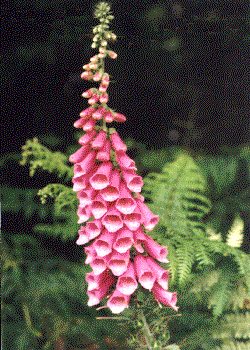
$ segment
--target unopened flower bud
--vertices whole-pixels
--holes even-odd
[[[98,32],[98,28],[96,26],[95,28],[94,26],[93,31],[94,34]]]
[[[98,57],[96,55],[90,58],[90,60],[91,62],[96,63],[98,62]]]
[[[99,39],[99,35],[95,35],[93,39],[94,42],[97,42]]]
[[[82,94],[82,97],[89,98],[93,95],[93,91],[94,90],[90,89],[86,91]]]
[[[99,47],[99,52],[101,53],[105,53],[105,49],[103,47]]]
[[[98,67],[98,65],[94,63],[91,63],[90,65],[90,69],[96,70]]]
[[[95,94],[88,100],[88,103],[92,105],[97,103],[99,99],[99,95]]]
[[[90,64],[87,64],[83,66],[83,69],[89,71],[90,69]]]
[[[109,84],[109,76],[106,72],[103,76],[102,80],[102,84],[108,86]]]
[[[109,51],[111,50],[107,51],[108,55],[113,59],[117,58],[117,54],[113,51]]]
[[[101,84],[99,88],[99,91],[102,92],[106,92],[107,88],[107,86],[103,84]]]
[[[106,94],[102,94],[99,99],[100,103],[102,103],[103,104],[108,102],[108,95]]]
[[[114,119],[114,117],[112,113],[110,112],[112,111],[107,111],[104,116],[104,120],[108,123],[111,123]]]
[[[92,76],[92,74],[88,71],[86,71],[81,74],[81,78],[85,80],[91,80]]]
[[[92,48],[96,48],[97,47],[95,42],[93,42],[91,46]]]
[[[101,43],[102,46],[107,46],[107,41],[106,40],[102,40]]]
[[[103,53],[99,53],[98,56],[100,58],[105,58],[106,56],[106,52],[104,55]]]
[[[93,80],[96,81],[100,81],[102,76],[100,72],[98,72],[94,75]]]
[[[113,33],[111,35],[113,40],[116,40],[117,36]]]

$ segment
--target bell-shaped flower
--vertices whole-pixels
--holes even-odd
[[[110,297],[107,302],[107,305],[112,312],[112,313],[116,314],[120,313],[125,310],[124,309],[129,307],[129,303],[130,297],[129,295],[125,295],[121,293],[116,289]]]
[[[93,200],[97,193],[97,191],[90,186],[89,185],[85,188],[87,189],[80,190],[82,191],[77,192],[77,198],[79,199],[80,205],[84,206],[87,205],[91,204]]]
[[[168,254],[167,247],[162,246],[156,242],[150,237],[146,235],[145,236],[144,245],[145,249],[150,256],[159,261],[162,262],[168,263],[169,262],[166,258],[167,252]]]
[[[155,299],[157,300],[163,304],[169,306],[175,310],[176,311],[178,311],[178,307],[176,307],[177,298],[177,294],[176,292],[172,293],[166,290],[159,285],[156,281],[152,289],[152,293]]]
[[[100,190],[108,186],[109,184],[110,176],[112,168],[112,163],[110,162],[103,162],[98,168],[98,169],[93,176],[89,180],[93,188],[97,190]]]
[[[98,255],[98,256],[103,257],[111,253],[113,244],[115,238],[114,235],[109,232],[105,229],[104,229],[100,236],[94,241],[93,245]]]
[[[105,296],[107,296],[109,291],[115,280],[115,277],[111,275],[109,275],[101,284],[99,288],[97,289],[87,291],[87,295],[89,296],[88,305],[89,306],[97,305]]]
[[[89,184],[89,180],[91,176],[95,173],[98,167],[96,166],[94,166],[88,174],[79,176],[75,176],[72,178],[73,186],[73,191],[78,191],[83,190],[87,188]]]
[[[141,192],[141,189],[143,185],[143,181],[141,177],[135,174],[134,170],[128,170],[122,169],[122,174],[124,179],[126,183],[128,188],[133,192]]]
[[[137,207],[136,207],[134,211],[130,214],[124,215],[124,219],[123,220],[125,224],[130,230],[134,231],[138,229],[141,223],[141,216],[140,212]]]
[[[99,192],[93,200],[90,206],[92,212],[95,219],[99,219],[100,218],[107,212],[108,208],[108,204],[103,198]]]
[[[86,98],[90,98],[93,94],[94,93],[93,89],[90,89],[82,93],[82,97]]]
[[[133,294],[136,289],[137,289],[138,285],[136,278],[136,276],[133,263],[130,260],[127,269],[123,274],[118,277],[118,280],[116,285],[116,289],[120,292],[126,295],[130,295]]]
[[[72,163],[79,163],[87,156],[90,151],[90,146],[88,145],[84,145],[69,157],[69,161]]]
[[[79,220],[78,219],[77,223],[82,223],[87,221],[92,215],[90,208],[87,206],[83,207],[79,206],[77,212],[77,216],[78,214]]]
[[[92,142],[91,145],[93,149],[97,149],[100,150],[103,146],[105,142],[106,138],[106,133],[102,130],[101,130]]]
[[[90,266],[91,266],[95,275],[98,275],[104,271],[107,267],[107,263],[109,259],[111,254],[109,254],[103,257],[99,257],[98,255],[90,262]]]
[[[118,165],[122,168],[120,169],[131,170],[137,170],[136,165],[135,167],[135,162],[128,156],[127,155],[125,152],[121,151],[117,151],[116,153],[115,151],[116,157],[116,158]]]
[[[102,119],[103,116],[106,110],[102,105],[101,107],[100,107],[92,114],[92,118],[96,119],[94,120],[98,120]]]
[[[89,132],[93,130],[95,126],[96,122],[96,120],[92,118],[90,119],[84,124],[83,129],[84,131]]]
[[[87,290],[92,291],[90,290],[99,289],[103,282],[108,278],[110,274],[108,269],[106,269],[99,275],[94,275],[94,272],[86,273],[85,278],[86,282],[88,283],[88,287]]]
[[[130,214],[135,211],[136,206],[136,202],[132,196],[125,183],[123,181],[120,183],[119,192],[119,198],[116,203],[116,207],[121,213],[126,214]]]
[[[158,216],[153,214],[147,206],[141,200],[137,198],[136,201],[138,207],[141,213],[142,219],[142,223],[147,230],[151,231],[159,221],[159,217]]]
[[[110,160],[111,143],[110,140],[106,140],[102,149],[98,151],[97,156],[96,154],[96,159],[100,161],[106,162]]]
[[[85,229],[85,226],[82,226],[78,231],[79,236],[76,242],[77,245],[83,245],[89,242],[89,236]]]
[[[141,245],[145,240],[145,235],[141,226],[136,230],[134,232],[134,246],[139,253],[143,253],[144,251],[143,247]]]
[[[156,280],[159,284],[160,286],[166,290],[168,289],[169,271],[164,269],[157,264],[150,256],[148,256],[145,258],[147,263],[151,269],[152,270],[153,270],[155,277],[156,275]]]
[[[114,249],[120,253],[124,253],[128,250],[130,249],[134,242],[133,237],[133,233],[129,230],[123,227],[123,228],[118,231],[116,235],[115,241],[113,247]]]
[[[110,258],[107,263],[108,268],[110,269],[115,276],[119,276],[123,274],[127,269],[130,257],[130,252],[128,251],[122,254],[114,250],[113,250],[111,254]]]
[[[91,117],[86,116],[88,117],[81,118],[75,121],[73,125],[75,128],[81,128],[85,125],[86,121]]]
[[[111,139],[113,149],[117,152],[120,151],[126,152],[127,151],[127,147],[125,143],[124,143],[120,137],[117,132],[115,132],[110,135],[110,141]]]
[[[92,131],[86,133],[82,136],[81,136],[79,140],[78,139],[79,144],[84,145],[89,144],[95,136],[96,134],[96,130],[92,130]]]
[[[151,290],[153,286],[156,279],[156,277],[153,272],[152,270],[147,263],[144,257],[140,254],[138,254],[134,259],[134,263],[136,275],[137,276],[140,283],[145,289],[147,289]]]
[[[123,226],[123,221],[121,215],[121,213],[116,209],[114,205],[111,205],[108,210],[106,214],[104,215],[102,219],[102,223],[109,232],[115,232],[122,228]]]
[[[103,226],[100,220],[96,220],[95,218],[95,220],[87,222],[86,225],[86,232],[89,238],[89,240],[91,240],[99,236],[103,228]]]
[[[99,98],[100,103],[102,104],[106,104],[108,101],[109,100],[108,95],[107,93],[102,93],[100,97]]]
[[[94,260],[97,256],[97,254],[94,248],[93,243],[87,247],[84,248],[85,252],[85,253],[87,256],[86,261],[85,259],[85,264],[88,264]]]
[[[121,177],[119,172],[117,169],[113,169],[111,175],[110,179],[110,183],[107,187],[100,191],[100,192],[102,196],[105,201],[111,202],[119,198],[119,188],[121,180]]]
[[[98,94],[94,94],[89,100],[88,98],[88,102],[91,106],[92,105],[96,104],[99,100],[99,95]]]
[[[75,176],[85,175],[87,173],[93,168],[96,163],[95,162],[96,156],[96,152],[92,150],[88,154],[81,162],[75,164],[74,167],[74,172]]]

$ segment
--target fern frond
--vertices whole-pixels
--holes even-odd
[[[168,163],[164,166],[161,173],[150,173],[144,180],[143,193],[146,199],[150,201],[149,206],[154,213],[158,214],[160,218],[160,224],[175,232],[184,235],[191,232],[199,235],[204,233],[204,226],[202,222],[203,216],[209,212],[211,208],[211,203],[205,194],[206,188],[206,182],[199,168],[190,156],[181,153],[176,156],[175,162]]]
[[[73,176],[73,168],[65,164],[68,160],[66,156],[60,152],[51,152],[48,148],[44,146],[39,143],[37,137],[32,140],[27,140],[25,145],[22,146],[23,151],[22,154],[22,159],[20,162],[21,165],[25,165],[27,162],[30,166],[30,176],[33,176],[37,168],[41,168],[51,173],[55,172],[59,177],[64,177],[64,181],[69,181]]]
[[[227,237],[226,242],[229,246],[237,248],[239,248],[242,244],[244,237],[243,233],[244,229],[244,221],[240,218],[239,214],[237,214],[229,231]]]
[[[194,262],[195,257],[194,252],[194,248],[192,242],[189,242],[189,243],[185,245],[181,245],[181,246],[177,248],[176,253],[178,261],[178,271],[180,285],[186,282],[191,273],[192,266]]]

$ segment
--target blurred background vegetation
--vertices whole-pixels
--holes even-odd
[[[197,0],[167,1],[110,1],[115,18],[111,28],[118,38],[111,48],[119,54],[116,60],[107,60],[106,69],[112,78],[109,89],[110,107],[127,116],[127,123],[114,126],[128,145],[128,153],[136,162],[140,175],[144,177],[148,203],[157,211],[160,207],[161,222],[157,231],[151,234],[168,241],[169,253],[175,266],[171,266],[172,287],[178,290],[182,317],[171,321],[171,340],[182,345],[182,349],[248,349],[250,336],[249,321],[250,298],[249,294],[250,214],[250,121],[249,84],[250,9],[248,1],[201,1]],[[87,1],[39,0],[4,0],[1,5],[2,23],[2,155],[1,159],[3,228],[2,238],[3,298],[4,349],[53,349],[60,350],[91,349],[123,349],[129,333],[113,321],[96,321],[95,316],[111,316],[106,309],[97,311],[86,306],[85,260],[83,248],[76,245],[77,229],[74,196],[64,186],[71,188],[70,172],[67,157],[77,149],[78,135],[72,125],[86,105],[80,94],[91,86],[88,82],[81,80],[82,67],[95,52],[91,48],[92,28],[95,24],[93,13],[96,2]],[[169,211],[155,191],[149,192],[147,186],[167,192],[161,179],[176,178],[176,183],[169,185],[177,199],[170,216],[164,214]],[[188,190],[200,192],[203,196],[197,217],[185,211],[193,198],[180,200],[183,183]],[[39,144],[31,142],[29,146],[30,153],[25,166],[20,165],[22,147],[29,138],[38,137]],[[51,183],[58,185],[43,191],[49,195],[46,203],[42,205],[37,192]],[[198,249],[193,237],[202,232],[213,246],[205,242]],[[202,186],[197,189],[190,185],[192,177]],[[33,177],[28,176],[32,165],[35,173]],[[192,254],[187,247],[186,241],[196,254]],[[160,178],[151,173],[161,173]]]

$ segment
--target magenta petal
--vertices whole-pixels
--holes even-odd
[[[95,136],[96,135],[96,131],[95,130],[91,130],[93,131],[88,132],[81,137],[80,137],[79,141],[78,139],[79,144],[84,145],[89,144]]]
[[[116,289],[120,292],[126,295],[130,295],[134,293],[138,286],[138,284],[136,280],[136,277],[134,267],[132,262],[130,261],[128,265],[127,270],[121,275],[119,277],[116,285]]]
[[[147,264],[149,265],[152,270],[153,270],[156,277],[156,281],[158,282],[160,286],[166,290],[168,289],[169,271],[164,269],[157,264],[150,256],[147,256],[146,259]]]
[[[76,176],[79,175],[84,175],[88,173],[94,166],[95,165],[96,153],[95,151],[91,151],[81,162],[75,164],[74,169],[74,173]]]
[[[144,237],[146,237],[141,226],[136,230],[134,232],[134,246],[139,253],[143,253],[144,251],[143,247],[141,246],[142,245],[140,244],[144,242],[146,238]]]
[[[93,271],[89,273],[86,273],[85,279],[88,284],[88,291],[94,290],[95,289],[99,289],[104,281],[105,280],[110,276],[109,271],[110,270],[106,269],[99,275],[95,275]]]
[[[90,222],[87,222],[86,225],[86,232],[89,238],[89,240],[91,240],[99,236],[103,227],[103,226],[100,220],[94,220]]]
[[[82,161],[88,154],[90,151],[90,146],[88,145],[84,145],[86,146],[83,146],[74,153],[69,157],[69,161],[72,163],[78,163]]]
[[[120,137],[117,132],[115,132],[111,134],[110,137],[112,144],[113,149],[116,151],[121,151],[125,152],[127,151],[127,147]]]
[[[110,252],[111,254],[113,243],[115,238],[114,234],[111,233],[104,229],[100,236],[95,240],[93,244],[98,256],[102,257],[108,255]]]
[[[124,220],[123,220],[125,224],[130,230],[134,231],[138,229],[140,225],[141,221],[141,215],[139,210],[137,209],[139,208],[135,208],[135,210],[130,214],[124,215]]]
[[[94,198],[90,207],[94,217],[96,218],[94,219],[98,219],[100,218],[107,212],[108,208],[108,203],[105,201],[103,199],[100,193],[99,192],[95,198]]]
[[[84,226],[82,226],[78,231],[79,236],[76,242],[77,245],[83,245],[89,242],[89,236],[87,232],[86,231]]]
[[[125,295],[121,293],[116,289],[108,300],[107,303],[107,305],[113,313],[117,314],[122,312],[126,308],[128,308],[130,296],[129,295]]]
[[[176,307],[177,299],[177,293],[172,293],[163,289],[156,281],[152,289],[152,293],[155,298],[156,299],[163,304],[171,307],[175,310],[177,311],[178,309],[178,307]]]
[[[86,187],[88,188],[82,190],[77,193],[77,198],[79,199],[80,205],[84,206],[87,205],[91,204],[93,199],[96,195],[97,191],[95,190],[90,186]]]
[[[108,186],[109,185],[109,181],[112,168],[112,163],[110,162],[103,162],[98,168],[98,169],[94,175],[89,180],[93,188],[97,190],[100,190]]]
[[[133,192],[141,192],[141,189],[143,185],[143,181],[141,177],[135,174],[134,170],[128,170],[122,169],[122,174],[124,179],[126,183],[128,188]]]
[[[115,251],[114,250],[111,254],[111,256],[107,264],[108,268],[110,268],[112,272],[115,276],[119,276],[124,273],[127,270],[128,262],[129,264],[130,254],[128,250],[127,252],[122,254]]]
[[[134,263],[136,274],[141,285],[146,289],[147,289],[151,290],[154,284],[156,277],[151,269],[147,263],[145,258],[142,255],[138,254],[134,259]]]
[[[122,228],[123,226],[123,221],[120,212],[116,209],[114,205],[111,205],[108,210],[108,211],[104,216],[102,219],[102,223],[109,232],[115,232]]]
[[[98,150],[102,148],[105,142],[106,138],[106,133],[102,130],[101,130],[92,142],[91,145],[93,149],[98,149]]]
[[[119,192],[119,198],[116,203],[116,207],[121,213],[126,214],[130,214],[135,211],[136,206],[136,202],[133,197],[132,197],[130,192],[126,186],[126,184],[122,181],[120,185]]]
[[[109,185],[104,189],[100,191],[100,192],[102,196],[105,201],[109,201],[111,202],[119,198],[119,189],[121,178],[119,171],[116,169],[114,169],[111,174],[110,181],[110,185]]]
[[[114,249],[120,253],[124,253],[128,250],[130,249],[133,244],[134,240],[133,239],[133,233],[129,230],[125,228],[122,228],[117,232],[115,242],[113,246]]]
[[[87,294],[89,297],[88,306],[91,306],[99,304],[99,303],[108,293],[111,287],[115,280],[115,277],[111,275],[109,275],[102,283],[99,289],[89,290],[88,289]]]
[[[151,231],[159,221],[159,217],[158,216],[153,214],[150,210],[140,199],[136,199],[136,202],[139,209],[141,213],[142,217],[142,223],[144,224],[145,228]]]
[[[137,170],[136,165],[135,167],[135,162],[128,156],[127,155],[125,152],[121,151],[117,151],[116,153],[115,151],[116,157],[116,158],[118,165],[122,168],[120,169],[131,170]]]
[[[106,162],[110,160],[111,144],[112,143],[108,140],[106,140],[102,149],[99,150],[97,154],[96,159],[100,161]]]
[[[155,259],[161,262],[169,263],[167,262],[170,262],[166,259],[167,251],[167,247],[162,246],[156,242],[150,237],[146,235],[145,234],[146,240],[142,243],[144,243],[144,246],[149,255],[150,255]]]

